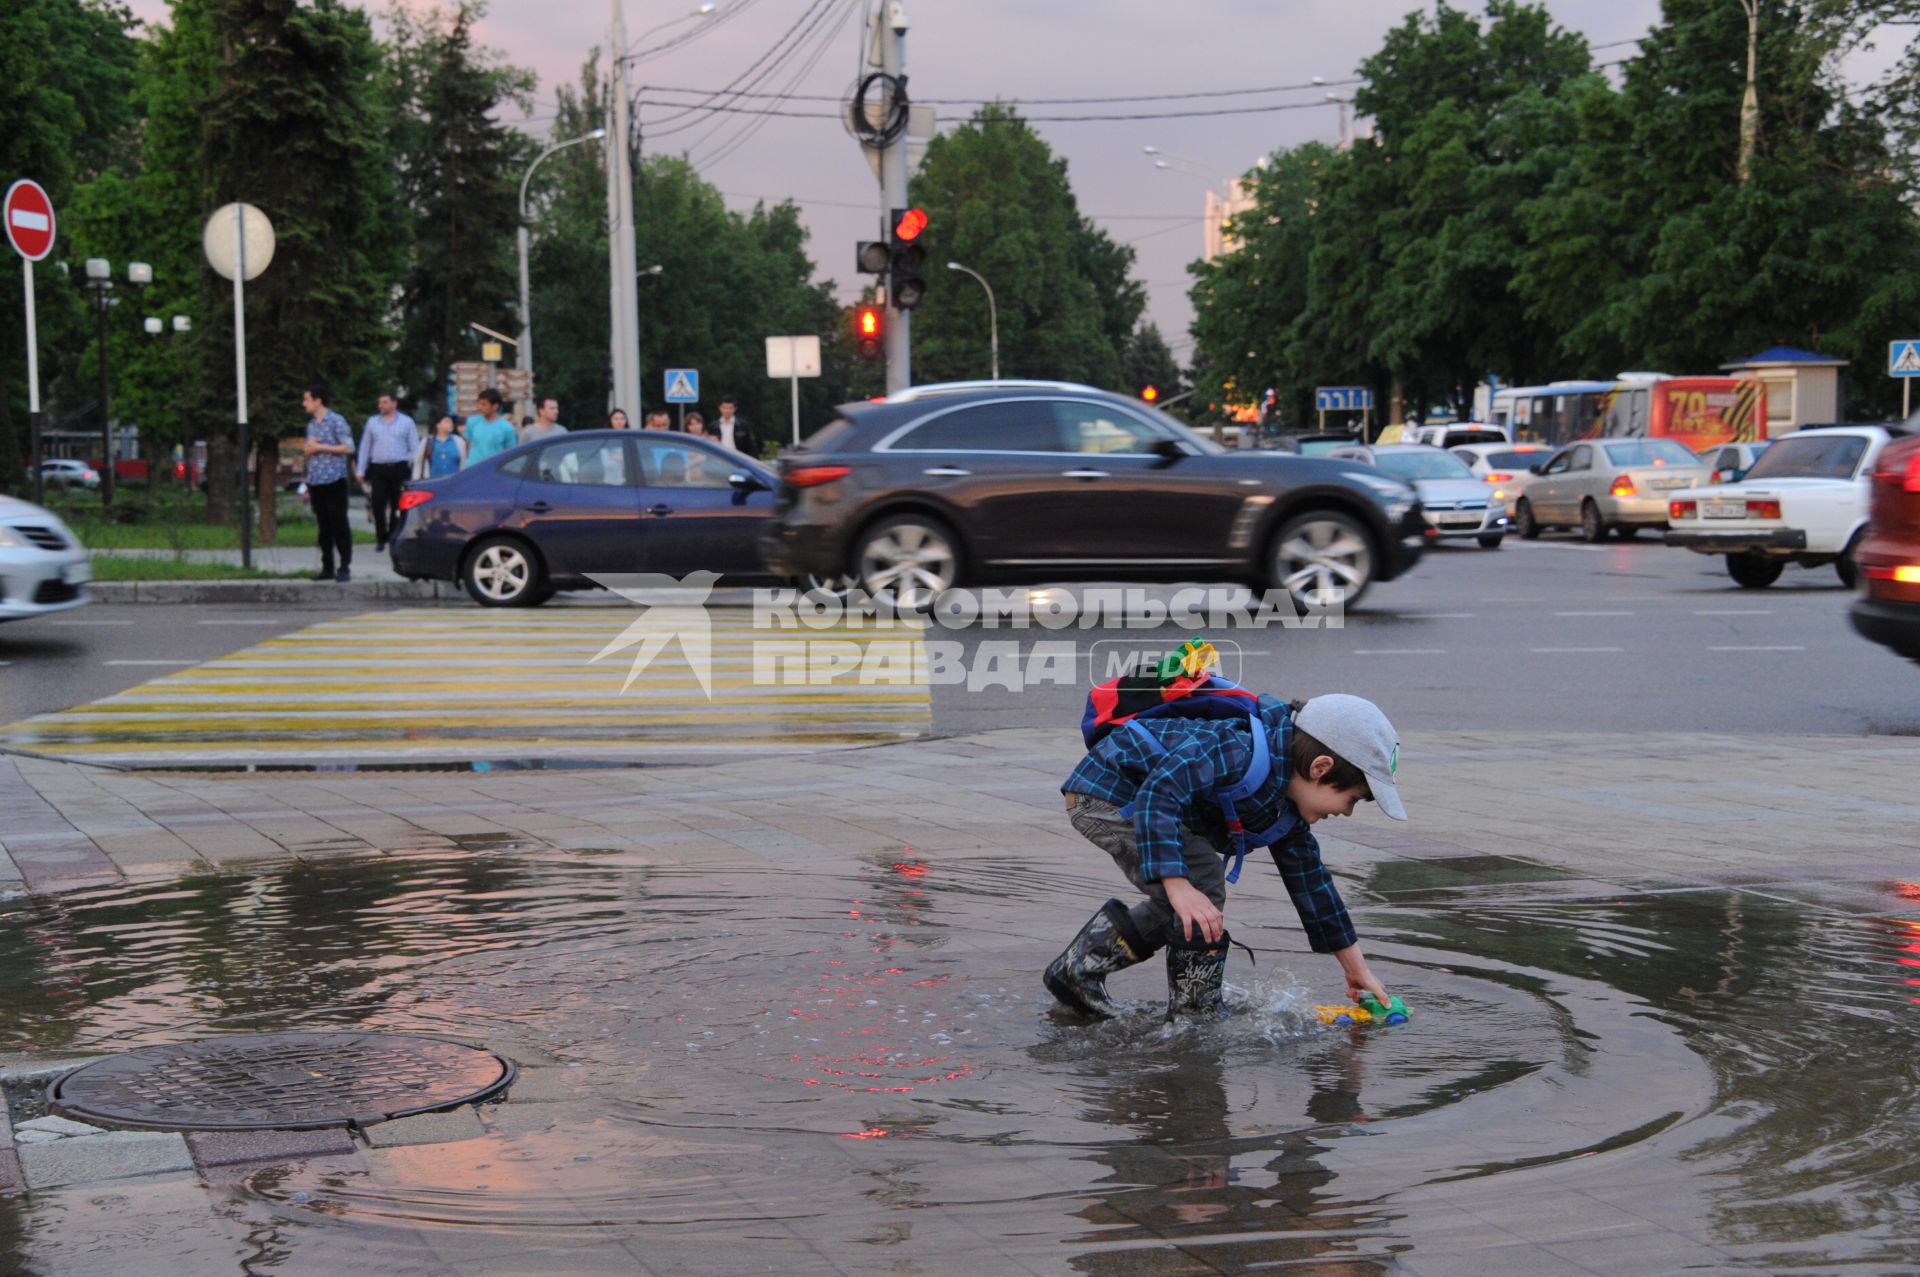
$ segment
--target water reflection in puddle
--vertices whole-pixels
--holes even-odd
[[[1309,1004],[1332,997],[1326,960],[1303,954],[1233,960],[1230,1022],[1168,1029],[1159,1016],[1160,964],[1115,980],[1135,1010],[1105,1026],[1060,1021],[1034,975],[1105,884],[1056,872],[1042,881],[1007,859],[877,860],[849,872],[722,874],[601,857],[425,853],[0,902],[0,1050],[108,1051],[214,1032],[348,1025],[483,1038],[560,1079],[556,1102],[488,1106],[477,1137],[241,1173],[215,1187],[212,1218],[181,1205],[181,1187],[134,1186],[120,1207],[100,1192],[57,1190],[0,1208],[0,1268],[115,1272],[111,1218],[148,1209],[146,1254],[183,1257],[159,1272],[401,1271],[426,1264],[463,1273],[797,1271],[1187,1273],[1298,1265],[1318,1273],[1547,1272],[1557,1263],[1636,1273],[1725,1266],[1899,1272],[1920,1230],[1911,1148],[1920,1129],[1914,1012],[1920,923],[1805,907],[1788,896],[1712,890],[1634,894],[1524,866],[1384,863],[1365,887],[1388,902],[1366,916],[1377,967],[1417,1011],[1401,1029],[1323,1029]]]

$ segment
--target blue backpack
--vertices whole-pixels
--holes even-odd
[[[1253,759],[1239,779],[1217,786],[1212,794],[1235,846],[1226,882],[1237,883],[1248,850],[1272,845],[1291,831],[1298,819],[1288,815],[1266,830],[1248,831],[1237,815],[1236,804],[1252,796],[1269,778],[1272,766],[1271,751],[1255,693],[1209,673],[1203,666],[1198,672],[1165,679],[1162,671],[1129,672],[1091,689],[1082,722],[1083,739],[1089,749],[1116,730],[1129,730],[1151,758],[1164,755],[1168,750],[1141,720],[1177,717],[1249,722]],[[1119,813],[1131,819],[1135,806],[1130,802]]]

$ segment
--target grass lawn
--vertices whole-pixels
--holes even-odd
[[[91,559],[93,579],[100,582],[307,579],[308,573],[280,573],[244,568],[236,564],[214,563],[177,559],[99,555]]]
[[[49,490],[47,504],[71,527],[85,547],[104,549],[154,549],[183,550],[240,548],[238,527],[206,523],[204,498],[169,488],[151,497],[142,489],[117,491],[114,507],[103,509],[96,494],[79,492],[56,494]],[[299,498],[282,493],[278,509],[278,539],[281,544],[312,545],[316,538],[316,526]],[[373,545],[375,538],[371,530],[354,529],[354,544]]]

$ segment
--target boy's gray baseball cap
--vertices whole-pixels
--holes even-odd
[[[1388,816],[1399,821],[1408,819],[1396,786],[1399,741],[1391,723],[1372,701],[1350,694],[1329,694],[1311,698],[1295,716],[1297,726],[1365,774],[1375,801]]]

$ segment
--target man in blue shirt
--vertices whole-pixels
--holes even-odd
[[[398,503],[403,485],[410,476],[420,444],[416,423],[411,417],[398,411],[396,396],[383,392],[378,398],[379,412],[367,419],[360,444],[356,471],[361,483],[368,488],[368,501],[377,539],[376,550],[384,550],[391,537],[398,529],[400,514]]]
[[[486,388],[478,395],[482,413],[467,418],[465,431],[468,444],[468,452],[465,464],[470,466],[485,458],[515,447],[518,441],[516,429],[511,422],[500,415],[502,397],[498,389]]]
[[[309,416],[304,446],[308,495],[317,525],[321,570],[314,580],[346,582],[350,579],[352,540],[348,516],[348,461],[356,453],[350,427],[342,416],[328,407],[326,387],[315,383],[303,393],[303,405]],[[335,571],[336,551],[339,565]]]
[[[1368,967],[1346,908],[1324,863],[1310,826],[1324,818],[1350,815],[1359,801],[1373,800],[1393,819],[1407,819],[1397,789],[1398,736],[1378,706],[1357,696],[1336,694],[1290,703],[1262,696],[1256,713],[1241,720],[1169,715],[1136,719],[1096,742],[1062,786],[1071,824],[1108,855],[1146,898],[1131,908],[1109,899],[1047,970],[1044,983],[1064,1005],[1089,1016],[1116,1014],[1104,978],[1168,948],[1169,1015],[1219,1016],[1228,938],[1223,919],[1228,878],[1222,858],[1244,851],[1251,831],[1269,848],[1314,951],[1332,955],[1340,964],[1352,998],[1365,990],[1385,1004],[1388,992]],[[1215,794],[1246,776],[1256,753],[1252,733],[1261,733],[1271,767],[1265,780],[1232,807],[1231,821]]]

